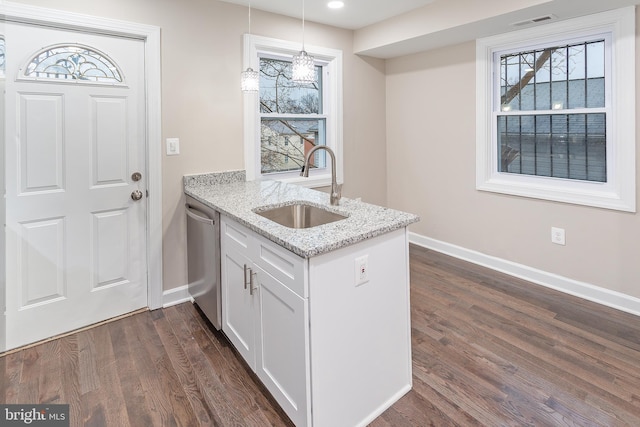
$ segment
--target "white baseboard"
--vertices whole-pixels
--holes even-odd
[[[185,302],[189,301],[193,302],[192,298],[188,291],[187,285],[183,286],[164,291],[163,293],[162,306],[164,308],[179,304]]]
[[[409,239],[411,243],[482,266],[556,290],[635,315],[640,316],[640,299],[635,297],[579,281],[492,256],[434,239],[414,233],[409,233]]]

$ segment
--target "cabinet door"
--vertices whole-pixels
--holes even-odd
[[[256,355],[257,359],[256,373],[296,426],[310,425],[310,404],[308,399],[310,395],[309,340],[308,300],[302,298],[259,267],[255,266],[258,287],[257,296],[257,313],[259,320],[256,324]]]
[[[221,261],[222,269],[221,274],[223,310],[222,309],[223,330],[237,350],[254,371],[255,369],[255,346],[254,342],[255,320],[253,298],[249,290],[249,281],[251,262],[237,251],[226,246],[221,252]]]

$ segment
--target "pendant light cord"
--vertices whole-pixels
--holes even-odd
[[[302,3],[303,7],[302,12],[302,49],[304,52],[305,40],[305,1],[303,0]]]
[[[249,34],[251,34],[251,2],[249,2],[249,10],[248,14],[249,28]]]

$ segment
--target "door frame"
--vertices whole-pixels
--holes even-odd
[[[160,27],[117,20],[9,2],[0,2],[0,22],[11,22],[26,23],[63,29],[138,39],[144,41],[145,57],[145,74],[146,164],[148,177],[147,218],[146,236],[147,246],[147,295],[148,307],[153,310],[162,307],[163,288],[162,273],[162,158],[161,85],[161,60]],[[6,287],[6,268],[2,259],[0,279],[1,286],[0,305],[3,309],[0,313],[0,353],[6,348],[6,318],[4,314]],[[6,246],[6,237],[3,231],[1,245]],[[2,212],[6,210],[3,199]],[[4,160],[1,166],[4,176]]]

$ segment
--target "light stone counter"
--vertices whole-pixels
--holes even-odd
[[[244,171],[227,172],[184,176],[184,193],[237,221],[270,240],[304,258],[308,258],[338,249],[409,225],[420,220],[419,216],[346,198],[341,198],[339,206],[330,206],[328,194],[296,185],[288,184],[276,181],[245,181]],[[303,202],[348,216],[346,219],[323,225],[306,229],[292,229],[278,224],[255,213],[254,210],[267,206],[276,207],[304,201]]]

